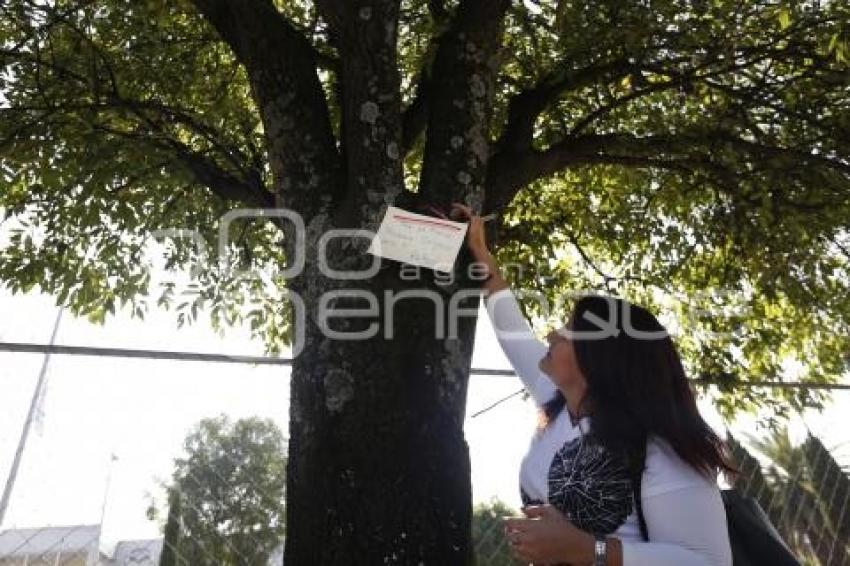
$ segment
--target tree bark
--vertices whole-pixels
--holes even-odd
[[[397,262],[385,261],[379,275],[358,285],[341,286],[333,279],[313,279],[305,305],[306,348],[295,358],[291,381],[289,458],[288,464],[286,564],[470,564],[472,559],[470,462],[463,431],[467,379],[475,329],[475,318],[460,319],[454,339],[441,337],[439,319],[447,319],[451,297],[424,269],[420,280],[402,280]],[[356,289],[373,293],[378,299],[374,318],[314,319],[311,313],[318,312],[321,293]],[[324,329],[350,333],[367,331],[372,325],[377,335],[363,341],[329,337]],[[364,309],[367,301],[350,296],[341,298],[334,308]],[[401,298],[394,305],[384,297],[412,291],[419,294],[425,286],[433,295]],[[475,312],[479,303],[476,293],[460,305]],[[392,324],[384,324],[389,310],[393,312]]]

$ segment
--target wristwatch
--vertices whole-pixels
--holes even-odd
[[[606,540],[604,536],[597,535],[596,537],[594,549],[594,559],[593,566],[607,566],[607,547]]]

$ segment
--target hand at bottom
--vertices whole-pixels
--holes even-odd
[[[523,507],[523,512],[527,518],[504,518],[505,533],[515,557],[535,565],[566,563],[577,565],[592,564],[593,558],[594,536],[577,528],[563,514],[550,504]]]

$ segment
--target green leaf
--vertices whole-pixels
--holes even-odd
[[[780,29],[785,29],[791,26],[791,14],[789,9],[783,7],[778,10],[778,20],[780,24]]]

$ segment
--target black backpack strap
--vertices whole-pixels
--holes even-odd
[[[754,498],[743,496],[738,490],[731,489],[720,491],[724,503],[733,559],[733,564],[742,566],[768,564],[772,566],[801,566],[799,562],[770,521],[767,515]]]
[[[648,531],[642,507],[641,485],[643,472],[645,468],[646,454],[646,442],[640,443],[640,448],[633,453],[630,459],[630,476],[634,500],[640,531],[644,541],[649,541]]]

